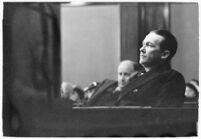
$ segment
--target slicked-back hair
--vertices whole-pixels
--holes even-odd
[[[177,41],[174,35],[168,31],[166,30],[154,30],[149,33],[154,33],[163,37],[165,39],[161,42],[160,47],[161,51],[169,50],[170,54],[168,58],[166,59],[169,60],[176,54],[177,48]]]

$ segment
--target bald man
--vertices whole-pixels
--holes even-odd
[[[137,67],[137,63],[134,62],[130,60],[126,60],[124,61],[123,61],[119,64],[118,69],[118,77],[117,75],[118,79],[117,77],[118,82],[118,86],[119,88],[123,88],[125,86],[129,83],[130,79],[138,73]]]
[[[118,72],[117,81],[107,79],[102,82],[97,88],[89,100],[85,104],[85,106],[111,106],[115,105],[116,101],[118,98],[123,87],[125,87],[128,83],[129,85],[130,80],[138,75],[139,71],[141,68],[139,64],[134,62],[130,60],[125,60],[121,62],[118,67]]]

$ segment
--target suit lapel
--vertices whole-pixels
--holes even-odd
[[[119,97],[117,101],[119,101],[128,93],[134,89],[139,87],[148,82],[149,82],[157,77],[162,73],[160,72],[159,72],[152,71],[148,72],[141,76],[136,78],[132,79],[130,83],[125,87],[123,89],[120,96]]]
[[[112,85],[118,83],[116,81],[110,80],[105,80],[101,86],[100,84],[101,87],[96,91],[95,92],[90,99],[92,101],[89,101],[89,103],[93,103],[96,99],[97,97],[98,99],[98,96],[102,94],[106,89]]]

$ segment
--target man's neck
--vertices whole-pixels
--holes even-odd
[[[154,69],[158,68],[156,69],[161,68],[166,68],[170,67],[170,64],[168,63],[162,63],[152,66],[142,65],[144,68],[146,72],[148,72],[153,69]]]

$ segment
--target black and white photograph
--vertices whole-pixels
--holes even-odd
[[[136,1],[77,1],[55,2],[36,2],[3,2],[2,35],[2,70],[2,136],[7,137],[198,137],[199,75],[199,2],[156,2],[146,1],[142,2]]]

